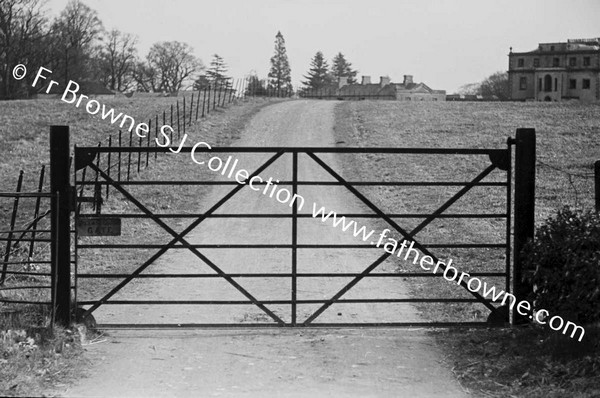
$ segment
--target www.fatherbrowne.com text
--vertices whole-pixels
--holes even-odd
[[[502,306],[507,304],[512,311],[515,306],[518,314],[526,316],[540,324],[547,324],[553,330],[566,334],[571,330],[570,337],[574,338],[579,332],[578,342],[583,339],[585,332],[583,327],[569,321],[565,322],[559,315],[551,317],[546,309],[534,309],[528,301],[524,300],[518,302],[515,296],[466,273],[452,266],[452,258],[445,263],[426,255],[420,257],[420,251],[414,248],[416,242],[405,239],[395,239],[387,236],[392,230],[385,229],[379,233],[377,241],[370,239],[377,232],[373,230],[368,231],[367,227],[345,217],[339,217],[335,211],[329,211],[313,202],[312,207],[312,217],[324,223],[331,221],[333,228],[339,228],[344,232],[351,232],[353,236],[378,247],[382,247],[384,251],[399,258],[404,254],[403,260],[410,261],[412,256],[414,266],[418,264],[424,270],[436,274],[441,273],[444,279],[459,285],[466,283],[467,288],[472,292],[480,292],[484,298],[490,297],[493,302],[501,301]],[[230,156],[224,161],[220,157],[214,156],[207,160],[198,160],[197,155],[198,148],[205,147],[204,152],[213,148],[207,143],[202,141],[194,144],[190,153],[192,161],[200,166],[206,164],[209,169],[235,181],[240,184],[247,184],[252,189],[291,207],[295,204],[300,212],[305,206],[305,198],[277,185],[279,181],[272,178],[265,179],[258,175],[249,178],[251,174],[245,169],[238,167],[239,161]],[[100,114],[101,118],[135,133],[142,138],[146,137],[150,129],[146,123],[136,123],[133,117],[122,113],[116,114],[115,110],[79,92],[79,84],[70,80],[62,93],[61,100],[78,108],[85,102],[85,110],[92,115]],[[167,124],[160,127],[161,139],[155,138],[157,146],[166,147],[173,153],[180,153],[189,135],[185,134],[176,150],[172,148],[169,135],[173,132],[173,128]],[[40,67],[33,82],[32,87],[47,79],[52,71],[44,67]],[[25,77],[27,70],[24,65],[19,64],[13,68],[13,78],[20,80]],[[50,79],[46,87],[46,94],[59,83]]]

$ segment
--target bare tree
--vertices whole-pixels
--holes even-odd
[[[145,62],[141,61],[138,61],[135,66],[132,72],[132,76],[135,81],[137,85],[137,90],[147,92],[157,92],[161,91],[161,83],[159,73]]]
[[[133,73],[135,65],[137,51],[136,47],[137,43],[136,37],[130,34],[124,33],[117,30],[111,30],[108,34],[102,47],[99,62],[99,67],[101,75],[101,81],[108,88],[112,90],[121,92],[130,89],[133,83]]]
[[[154,86],[152,91],[161,91],[174,92],[180,90],[185,81],[192,79],[196,73],[203,69],[202,62],[192,54],[193,50],[189,45],[176,41],[156,43],[152,46],[147,57],[147,64],[142,68],[138,68],[138,73],[136,73],[138,83],[143,82],[151,82]]]
[[[489,76],[481,82],[477,83],[472,83],[461,86],[459,90],[459,93],[467,95],[480,95],[487,98],[495,98],[501,100],[508,100],[510,97],[510,88],[508,82],[508,73],[500,71]]]
[[[12,79],[12,69],[16,64],[25,63],[30,70],[34,70],[41,66],[47,55],[48,51],[44,45],[47,20],[43,17],[42,2],[38,0],[0,0],[0,98],[14,98],[25,95],[30,84],[31,80],[28,78],[23,81]]]
[[[71,0],[55,21],[53,25],[53,30],[56,41],[56,48],[59,52],[61,56],[60,62],[61,72],[65,81],[70,80],[81,80],[89,76],[92,68],[91,61],[95,55],[94,52],[97,48],[95,45],[99,39],[99,35],[103,30],[102,23],[98,17],[97,12],[86,5],[79,0]]]
[[[501,100],[508,100],[510,97],[510,90],[507,72],[500,71],[495,73],[491,75],[482,82],[480,88],[482,96],[487,97],[494,97]]]

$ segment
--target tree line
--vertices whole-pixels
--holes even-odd
[[[216,53],[207,68],[194,54],[191,45],[177,41],[155,42],[144,57],[140,56],[138,49],[138,39],[135,35],[115,29],[106,30],[96,11],[79,0],[71,0],[56,18],[49,19],[44,8],[45,0],[0,0],[0,99],[28,98],[39,91],[40,87],[31,87],[36,74],[31,72],[43,67],[52,70],[52,78],[64,86],[71,80],[81,83],[99,83],[114,92],[142,91],[147,92],[173,92],[189,88],[201,90],[211,87],[231,87],[232,83],[225,60]],[[292,96],[291,70],[283,35],[279,31],[275,38],[275,46],[267,79],[260,79],[255,71],[247,77],[246,90],[256,95]],[[347,77],[349,83],[354,83],[357,72],[341,52],[334,57],[330,68],[322,53],[318,51],[312,59],[310,68],[303,83],[306,89],[319,89],[335,83],[339,77]],[[22,81],[12,78],[12,69],[19,64],[25,64],[30,72]]]
[[[209,68],[205,68],[201,60],[193,55],[193,50],[188,44],[176,41],[155,42],[144,58],[140,56],[137,48],[138,40],[135,35],[114,29],[107,32],[97,12],[79,0],[71,0],[55,19],[46,18],[43,0],[0,0],[0,99],[26,98],[35,93],[31,85],[36,73],[30,73],[21,81],[12,78],[12,70],[16,64],[25,64],[29,71],[36,71],[42,66],[53,71],[53,80],[65,84],[70,80],[81,82],[91,81],[100,83],[114,92],[140,91],[153,92],[172,92],[192,86],[199,89],[218,84],[231,84],[224,59],[215,53]]]
[[[306,80],[302,82],[305,90],[320,90],[338,83],[340,78],[347,78],[347,82],[350,84],[356,83],[356,76],[358,71],[353,69],[351,63],[347,61],[344,55],[340,52],[332,58],[331,68],[329,65],[322,52],[318,51],[312,58],[309,71],[304,77]]]
[[[495,98],[499,100],[510,100],[511,95],[508,76],[508,72],[499,71],[489,76],[482,81],[477,83],[472,83],[464,85],[459,88],[459,93],[465,95],[477,95],[486,98]]]

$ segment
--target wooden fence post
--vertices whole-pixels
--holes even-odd
[[[594,167],[594,171],[595,191],[595,206],[596,212],[600,212],[600,160],[599,160],[595,162]]]
[[[69,161],[70,153],[69,126],[51,126],[50,131],[50,185],[51,193],[55,195],[52,199],[51,240],[52,294],[55,305],[55,318],[58,323],[64,326],[69,326],[71,322],[71,302],[70,298],[71,286],[70,219],[70,172]]]
[[[521,256],[521,252],[527,241],[533,238],[534,232],[535,190],[536,139],[535,129],[529,128],[521,128],[516,131],[515,170],[514,223],[514,244],[513,293],[517,298],[518,301],[525,299],[531,290],[531,286],[529,286],[522,281],[522,272],[523,262]],[[516,311],[513,310],[513,323],[515,320]]]

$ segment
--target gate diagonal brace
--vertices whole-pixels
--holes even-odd
[[[414,242],[414,246],[424,254],[430,256],[437,264],[440,260],[434,255],[424,246],[414,239],[413,236],[424,228],[439,215],[448,208],[494,170],[497,166],[493,164],[489,166],[470,182],[466,185],[410,232],[407,232],[389,217],[359,191],[349,183],[322,160],[312,152],[307,152],[307,154],[324,169],[371,209],[404,237],[405,241],[410,241]],[[303,322],[305,326],[309,324],[333,304],[349,290],[378,266],[392,254],[387,252],[382,255],[369,266],[358,276],[357,276]],[[461,281],[460,285],[464,288],[489,309],[493,312],[496,308],[483,297],[479,293],[469,290],[466,282]],[[446,267],[444,263],[440,263],[440,268],[445,271]]]
[[[89,315],[109,299],[126,285],[175,244],[179,241],[182,245],[186,247],[245,296],[253,303],[280,325],[284,326],[285,322],[254,297],[232,278],[185,240],[184,236],[199,225],[203,221],[245,186],[247,184],[241,184],[237,186],[200,217],[179,234],[158,218],[119,184],[101,170],[95,164],[90,164],[89,166],[126,197],[165,230],[175,238],[156,253],[130,275],[122,281],[108,293],[84,312],[82,319]],[[276,160],[284,154],[282,150],[269,159],[244,181],[248,181],[255,176],[262,172]]]

